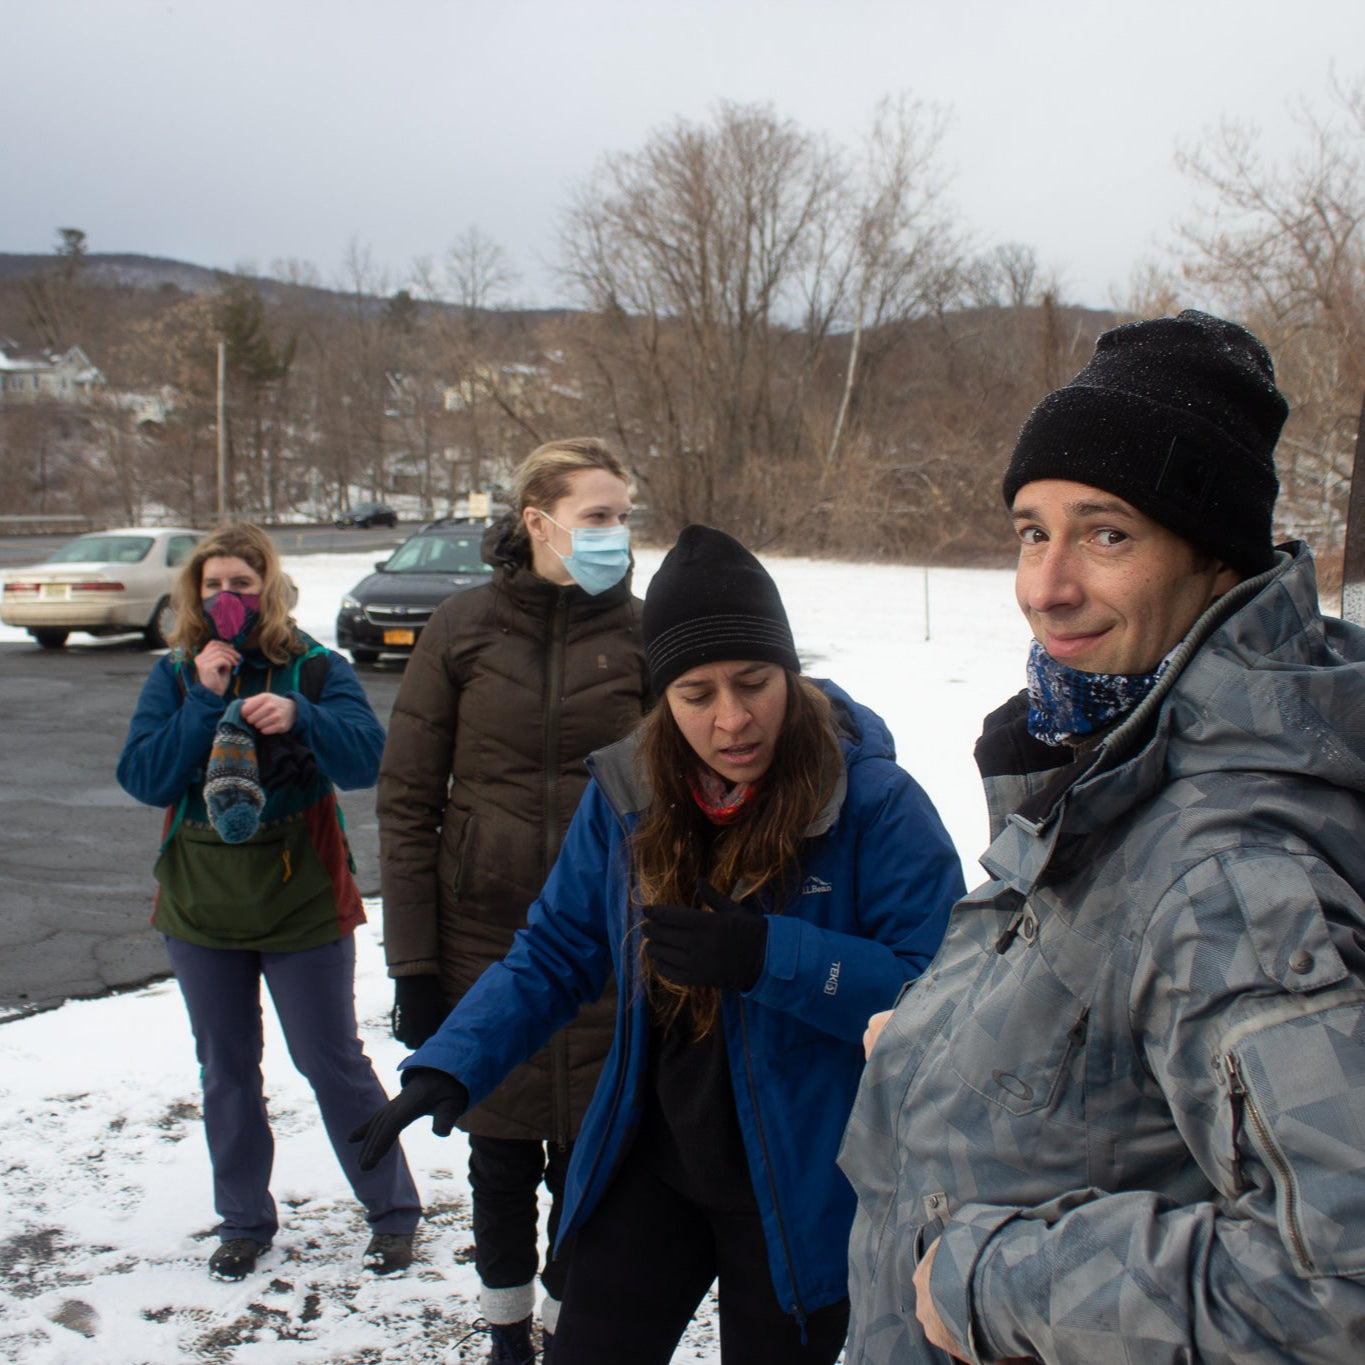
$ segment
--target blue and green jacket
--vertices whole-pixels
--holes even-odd
[[[139,801],[167,808],[163,842],[155,869],[159,886],[152,923],[160,932],[204,946],[291,952],[337,940],[365,920],[333,787],[360,789],[375,782],[385,735],[349,662],[301,634],[304,652],[280,666],[249,650],[227,693],[221,697],[197,681],[192,664],[172,653],[159,658],[142,689],[116,773],[121,786]],[[298,715],[290,737],[313,754],[316,775],[267,790],[259,832],[247,843],[225,844],[209,822],[203,796],[204,771],[217,725],[232,700],[268,691],[291,697]]]

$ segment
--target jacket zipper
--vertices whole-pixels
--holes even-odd
[[[802,1302],[789,1238],[778,1192],[761,1113],[749,1042],[747,1015],[743,1000],[738,1000],[738,1010],[741,1028],[741,1040],[745,1063],[745,1076],[753,1108],[769,1191],[773,1204],[781,1238],[783,1253],[792,1287],[795,1314],[801,1327],[804,1341],[805,1325],[808,1316]]]
[[[1239,1060],[1233,1052],[1226,1052],[1222,1058],[1230,1093],[1240,1105],[1243,1114],[1249,1119],[1258,1149],[1277,1175],[1285,1203],[1286,1226],[1296,1255],[1303,1266],[1312,1272],[1317,1268],[1307,1249],[1300,1223],[1298,1196],[1290,1168],[1273,1139],[1267,1124],[1246,1084]],[[1234,1161],[1236,1131],[1234,1131]]]
[[[618,1006],[620,1013],[621,1064],[618,1068],[612,1099],[604,1119],[604,1137],[609,1136],[616,1123],[624,1098],[629,1068],[630,1047],[634,1021],[634,1012],[630,1002],[634,997],[626,993],[633,990],[636,967],[630,947],[632,937],[630,889],[626,887],[626,924],[623,950],[621,956],[624,973],[618,973],[619,998],[625,1006]],[[578,1208],[575,1212],[576,1220],[581,1210],[583,1199],[592,1189],[601,1165],[606,1145],[605,1140],[598,1145],[583,1184]],[[573,1231],[580,1225],[576,1221],[573,1227],[561,1224],[555,1245],[559,1247],[567,1233]],[[624,1152],[618,1152],[616,1159],[617,1165],[624,1158]]]
[[[547,660],[545,710],[545,744],[543,829],[542,882],[548,875],[558,851],[557,800],[560,736],[568,607],[567,594],[561,589],[556,605]],[[551,1065],[553,1140],[561,1151],[566,1150],[570,1139],[571,1117],[567,1055],[567,1043],[560,1032],[556,1034],[551,1045]]]

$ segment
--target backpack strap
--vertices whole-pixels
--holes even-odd
[[[330,667],[330,652],[327,647],[310,640],[309,647],[302,653],[293,657],[285,681],[284,691],[296,691],[315,704],[320,699]]]

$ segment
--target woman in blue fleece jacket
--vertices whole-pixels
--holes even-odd
[[[358,1130],[362,1165],[381,1158],[404,1125],[429,1112],[439,1134],[616,975],[620,986],[616,1035],[570,1164],[560,1239],[574,1238],[574,1256],[552,1352],[555,1365],[665,1365],[707,1288],[718,1278],[722,1358],[734,1362],[833,1362],[848,1323],[846,1243],[855,1201],[834,1160],[862,1069],[861,1037],[869,1014],[887,1006],[933,957],[962,884],[960,864],[931,802],[899,766],[884,723],[833,685],[803,678],[778,590],[757,560],[727,534],[690,525],[661,565],[648,589],[642,627],[658,706],[631,736],[590,759],[592,778],[549,879],[507,957],[487,970],[435,1036],[404,1063],[404,1092]]]
[[[269,988],[293,1061],[310,1082],[335,1152],[371,1226],[363,1264],[380,1275],[402,1271],[411,1261],[421,1202],[400,1149],[371,1172],[363,1172],[346,1135],[385,1096],[358,1037],[354,1001],[354,930],[365,918],[333,789],[370,786],[375,780],[385,734],[349,664],[299,631],[290,617],[290,586],[268,534],[250,523],[221,527],[200,541],[177,582],[173,651],[157,661],[142,690],[118,767],[118,781],[136,800],[167,808],[165,833],[155,869],[158,888],[154,917],[187,1007],[202,1073],[205,1122],[219,1223],[208,1270],[216,1279],[242,1280],[271,1245],[279,1220],[270,1189],[273,1141],[263,1093],[261,983]]]

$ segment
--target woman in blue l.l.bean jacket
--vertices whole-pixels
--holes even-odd
[[[666,1361],[708,1284],[719,1274],[723,1358],[740,1361],[833,1361],[842,1343],[847,1311],[847,1240],[855,1200],[834,1159],[863,1067],[861,1039],[869,1014],[887,1006],[933,957],[962,884],[959,860],[927,796],[897,763],[883,722],[833,685],[802,679],[782,605],[765,570],[739,543],[709,528],[688,527],[650,584],[643,621],[659,708],[633,736],[593,756],[591,780],[548,881],[506,959],[488,969],[435,1036],[405,1063],[405,1092],[367,1124],[363,1160],[377,1157],[406,1122],[434,1111],[438,1130],[462,1102],[476,1101],[617,974],[620,991],[615,1039],[574,1151],[559,1238],[577,1238],[554,1350],[556,1364]],[[800,816],[782,835],[781,875],[762,878],[772,831]],[[671,742],[687,769],[679,801],[666,752]]]

